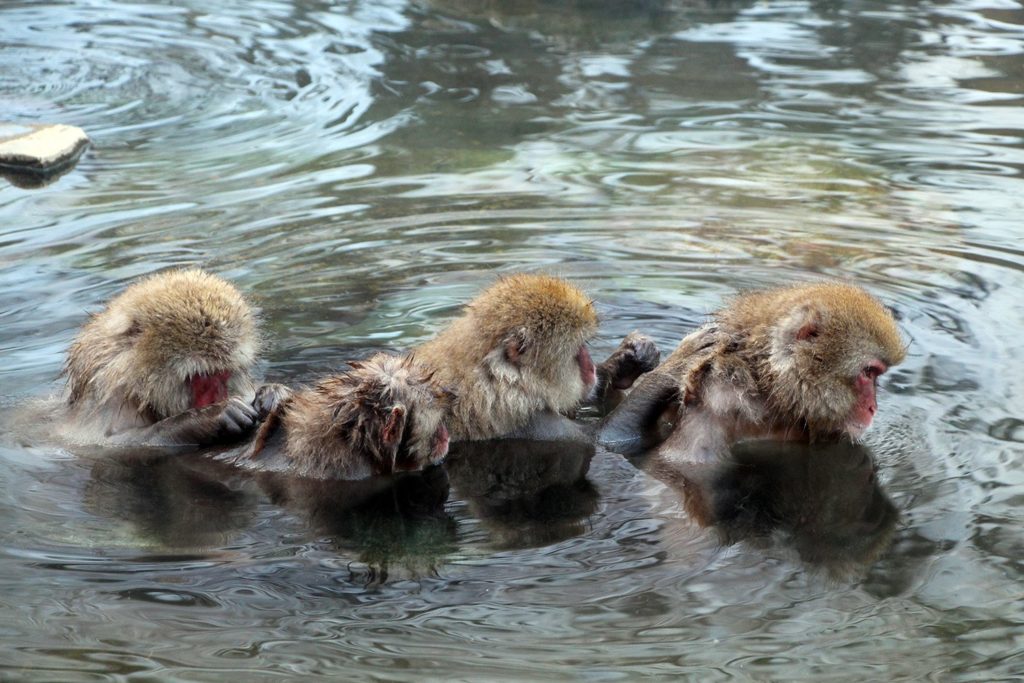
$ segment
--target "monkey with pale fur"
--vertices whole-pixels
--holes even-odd
[[[159,273],[133,283],[84,325],[70,348],[65,367],[67,424],[72,438],[76,441],[152,445],[210,444],[238,438],[254,426],[258,413],[249,403],[254,391],[250,371],[260,347],[255,314],[240,293],[229,283],[197,268]]]
[[[602,443],[614,449],[631,448],[667,414],[671,431],[658,450],[688,459],[700,459],[719,452],[737,441],[754,438],[818,441],[845,436],[857,438],[869,427],[877,411],[877,379],[904,358],[906,348],[890,311],[860,287],[834,281],[746,293],[714,315],[714,321],[685,338],[660,368],[644,377],[620,408],[608,418],[599,436]]]
[[[592,301],[566,280],[543,275],[515,274],[500,279],[468,304],[463,314],[432,340],[414,350],[413,355],[441,385],[451,388],[456,396],[448,420],[453,441],[511,437],[551,439],[588,438],[567,416],[581,404],[596,395],[604,401],[630,387],[637,376],[657,365],[659,352],[650,339],[637,333],[629,335],[607,361],[595,367],[585,344],[597,333],[597,316]]]

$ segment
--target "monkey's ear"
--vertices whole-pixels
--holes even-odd
[[[819,331],[819,327],[817,322],[809,322],[799,329],[796,334],[796,339],[799,341],[803,341],[808,339],[817,338]]]
[[[503,352],[505,360],[511,364],[516,366],[520,365],[522,355],[525,353],[528,347],[528,343],[525,338],[525,334],[521,331],[516,331],[511,334],[505,339]]]
[[[121,316],[116,319],[115,328],[121,337],[132,340],[140,336],[142,332],[142,324],[130,316]]]
[[[385,446],[389,449],[396,449],[401,441],[405,426],[406,418],[406,407],[399,405],[393,407],[386,417],[381,433],[381,438]]]
[[[785,320],[783,324],[783,332],[790,342],[799,342],[813,340],[818,337],[823,320],[822,312],[815,306],[811,304],[805,304],[796,309]]]

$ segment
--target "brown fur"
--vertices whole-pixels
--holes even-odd
[[[763,435],[772,430],[803,433],[812,439],[843,432],[856,400],[852,388],[854,378],[870,360],[881,360],[888,368],[904,360],[905,346],[890,311],[860,287],[837,282],[823,282],[748,293],[738,297],[726,308],[714,315],[715,323],[697,334],[705,337],[704,347],[694,352],[693,343],[685,342],[667,359],[664,368],[678,373],[682,380],[681,395],[688,406],[701,406],[722,418],[736,420],[741,433],[744,429]]]
[[[107,437],[124,429],[143,427],[188,411],[192,403],[187,381],[190,375],[230,371],[229,395],[252,395],[253,388],[250,370],[260,348],[255,314],[240,293],[229,283],[197,268],[164,272],[133,283],[86,323],[70,347],[64,371],[67,378],[67,403],[72,417],[82,426],[94,427]]]
[[[261,460],[271,454],[271,448],[278,447],[285,460],[283,468],[290,473],[312,478],[352,480],[422,468],[443,458],[448,448],[438,453],[438,433],[446,434],[441,426],[450,396],[432,383],[428,374],[411,359],[378,354],[367,360],[350,363],[352,370],[324,378],[311,387],[301,389],[284,399],[260,429],[251,446],[235,463],[259,468]],[[272,445],[271,434],[279,430],[282,438],[280,445]]]
[[[876,410],[876,374],[903,361],[906,350],[892,314],[878,301],[857,286],[835,282],[822,282],[747,293],[736,298],[729,306],[715,314],[713,322],[688,335],[660,367],[644,376],[623,403],[598,428],[598,441],[609,449],[632,454],[649,449],[658,443],[661,454],[685,460],[702,460],[719,456],[737,441],[754,438],[820,441],[844,435],[857,438],[869,422],[868,412]]]
[[[495,438],[524,427],[541,410],[562,413],[571,410],[581,401],[585,392],[576,355],[581,346],[597,332],[597,317],[592,302],[573,285],[559,278],[530,274],[517,274],[502,278],[466,306],[464,313],[434,339],[414,351],[415,358],[433,373],[438,382],[453,389],[458,397],[450,410],[449,425],[453,441]]]

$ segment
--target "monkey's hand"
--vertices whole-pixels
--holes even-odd
[[[602,413],[607,413],[621,402],[626,392],[640,376],[656,368],[660,360],[660,353],[652,338],[637,331],[633,331],[622,341],[617,349],[603,362],[597,366],[597,382],[594,392],[595,404]]]
[[[601,364],[597,371],[599,376],[605,375],[609,384],[615,389],[622,390],[630,388],[639,376],[652,370],[658,366],[660,359],[660,353],[653,339],[635,330],[625,337],[613,354]]]
[[[262,421],[288,399],[291,395],[291,391],[286,385],[272,383],[261,385],[255,395],[252,405],[257,412],[259,420]]]
[[[260,419],[256,408],[237,397],[232,397],[226,402],[213,405],[199,410],[200,413],[211,408],[219,407],[212,417],[214,418],[209,435],[212,442],[233,441],[251,431]],[[199,443],[209,443],[200,439]]]
[[[228,400],[197,409],[192,409],[160,421],[148,427],[120,433],[114,441],[122,445],[133,445],[170,446],[193,445],[197,446],[219,444],[235,441],[252,431],[258,421],[258,413],[254,407],[240,398],[234,396]]]

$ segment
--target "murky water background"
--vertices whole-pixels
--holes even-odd
[[[897,308],[911,346],[908,362],[885,379],[881,419],[860,451],[757,477],[729,476],[733,492],[760,485],[769,523],[702,528],[666,479],[614,455],[562,453],[547,467],[484,458],[381,491],[292,491],[286,483],[227,478],[190,459],[96,459],[0,433],[0,678],[7,680],[277,680],[289,674],[384,679],[611,680],[686,673],[700,680],[1009,680],[1024,673],[1024,422],[1019,341],[1024,333],[1024,9],[1017,1],[843,2],[585,1],[165,2],[76,1],[0,4],[0,120],[76,123],[95,141],[75,170],[42,189],[22,189],[0,180],[0,390],[8,407],[57,391],[63,353],[83,317],[139,274],[178,264],[206,264],[255,296],[268,322],[267,379],[297,383],[372,348],[404,348],[427,338],[497,272],[538,269],[571,277],[597,298],[604,320],[595,356],[636,326],[656,336],[665,352],[736,289],[820,276],[854,278]],[[812,551],[892,535],[879,553],[852,550],[837,574]]]

